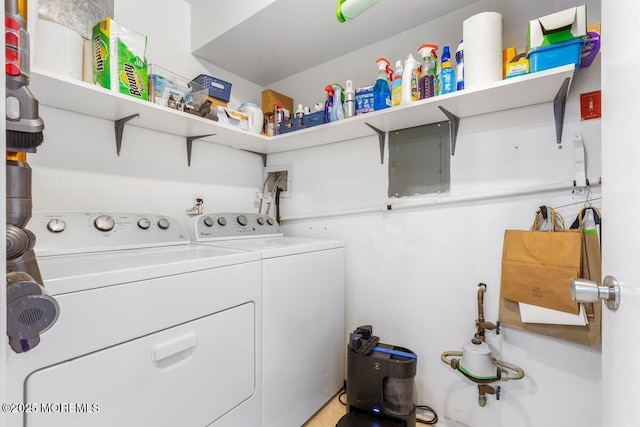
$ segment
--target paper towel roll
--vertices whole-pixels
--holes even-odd
[[[72,30],[60,24],[42,19],[38,19],[36,26],[35,46],[33,62],[34,66],[69,77],[81,80],[83,68],[83,38],[78,34]]]
[[[464,80],[466,89],[475,88],[489,85],[502,79],[502,15],[496,12],[485,12],[472,16],[463,22],[464,60]]]

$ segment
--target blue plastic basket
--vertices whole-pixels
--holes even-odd
[[[291,132],[298,130],[303,129],[303,122],[302,118],[293,118],[291,119],[285,120],[280,123],[279,126],[278,134],[283,134]]]
[[[580,63],[580,55],[583,44],[583,38],[578,38],[570,41],[548,45],[536,48],[531,50],[528,55],[530,63],[530,71],[531,73],[561,66],[573,63],[577,69]]]
[[[223,80],[204,74],[200,74],[200,75],[193,79],[193,81],[208,89],[209,93],[209,96],[220,99],[227,102],[230,100],[230,96],[232,84]]]
[[[303,124],[305,128],[323,124],[324,122],[324,111],[321,111],[306,115],[303,116]]]

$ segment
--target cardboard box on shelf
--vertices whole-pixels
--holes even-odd
[[[527,45],[527,52],[539,47],[568,41],[577,38],[582,38],[586,36],[587,32],[586,4],[567,9],[548,15],[534,19],[529,22]]]
[[[282,105],[282,107],[290,112],[293,111],[293,99],[287,96],[277,92],[270,89],[262,91],[262,110],[264,114],[269,114],[274,112],[274,107],[279,101]]]
[[[218,98],[213,97],[209,96],[207,99],[211,102],[211,110],[212,110],[219,106],[222,107],[227,107],[228,105],[229,104],[225,101]]]

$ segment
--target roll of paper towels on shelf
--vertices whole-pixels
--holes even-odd
[[[33,62],[34,66],[71,78],[82,80],[83,68],[83,38],[78,34],[72,30],[60,24],[50,21],[42,19],[38,19],[36,24],[35,45]]]
[[[487,86],[494,82],[502,80],[502,15],[496,12],[484,12],[470,17],[463,22],[464,60],[464,73],[465,89]]]

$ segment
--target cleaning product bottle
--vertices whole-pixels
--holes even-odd
[[[400,105],[401,101],[402,85],[402,80],[403,68],[401,60],[396,60],[396,68],[392,78],[392,86],[391,90],[392,102],[392,107]]]
[[[333,83],[332,87],[334,94],[333,108],[330,113],[330,120],[331,122],[339,120],[344,119],[343,96],[343,87],[337,83]]]
[[[389,65],[389,61],[384,58],[380,58],[375,62],[378,66],[378,76],[373,89],[374,99],[374,109],[375,111],[390,107],[391,105],[391,93],[387,76]]]
[[[440,94],[445,94],[450,93],[455,91],[455,73],[451,65],[450,50],[448,45],[444,45],[441,57],[440,86],[441,84]]]
[[[463,40],[461,40],[458,46],[456,53],[456,60],[457,64],[456,71],[456,91],[464,89],[464,65],[463,44]]]
[[[435,95],[440,95],[442,87],[440,78],[441,72],[441,64],[440,62],[436,60],[436,71],[435,78],[434,82],[435,82],[434,88],[435,92]]]
[[[417,62],[412,54],[409,54],[404,63],[402,92],[401,95],[401,104],[407,104],[420,98],[416,96],[418,92],[417,69]]]
[[[274,107],[274,134],[276,135],[280,134],[280,123],[284,121],[284,112],[282,104],[279,102],[277,102]]]
[[[346,80],[346,88],[344,93],[345,97],[344,110],[345,110],[344,114],[345,118],[347,118],[355,116],[355,93],[352,80]]]
[[[334,93],[332,85],[327,85],[325,88],[327,95],[324,106],[324,123],[329,123],[330,121],[331,114],[333,109],[334,97]]]
[[[419,83],[420,99],[423,99],[435,96],[437,94],[436,90],[437,70],[437,52],[438,46],[433,44],[424,44],[419,47],[418,52],[422,56],[423,62]]]
[[[297,109],[295,113],[295,117],[298,118],[302,118],[304,114],[304,108],[303,104],[298,104]]]

